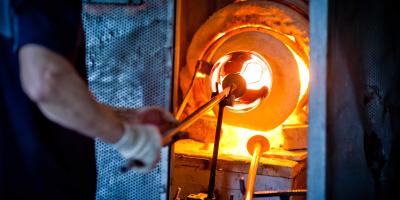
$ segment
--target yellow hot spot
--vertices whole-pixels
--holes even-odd
[[[286,45],[287,47],[291,52],[295,59],[298,66],[299,73],[300,77],[301,86],[300,91],[300,98],[298,99],[302,99],[307,92],[309,86],[310,76],[309,72],[309,68],[302,58],[291,48],[287,45]]]
[[[247,142],[252,136],[257,135],[262,135],[266,137],[269,141],[272,148],[278,148],[283,142],[283,138],[281,132],[281,128],[280,126],[270,131],[260,131],[243,128],[237,127],[231,125],[223,124],[223,133],[221,138],[220,149],[220,153],[222,154],[242,156],[246,156],[251,157],[247,151]]]

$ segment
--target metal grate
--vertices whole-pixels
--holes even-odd
[[[84,3],[88,3],[101,4],[132,4],[139,5],[143,3],[143,0],[83,0]]]
[[[173,8],[174,4],[172,0],[149,0],[138,6],[94,5],[84,4],[83,20],[86,36],[87,63],[89,87],[99,101],[113,106],[133,108],[152,105],[157,105],[168,108],[170,104],[170,87],[172,75],[172,48]],[[162,159],[157,168],[145,175],[132,172],[124,174],[118,170],[124,162],[117,152],[108,145],[97,140],[96,145],[96,158],[98,174],[96,199],[144,199],[148,200],[157,199],[165,199],[167,190],[168,149],[163,149]]]

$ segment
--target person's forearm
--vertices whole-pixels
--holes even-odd
[[[42,112],[51,120],[61,125],[79,132],[93,138],[99,138],[106,142],[114,143],[123,135],[123,125],[117,118],[109,107],[101,105],[95,101],[89,92],[85,83],[78,75],[71,64],[67,60],[55,53],[45,48],[35,45],[26,45],[20,49],[19,56],[21,71],[21,79],[24,90],[31,99],[36,102]]]

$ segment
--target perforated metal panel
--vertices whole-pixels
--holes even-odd
[[[172,73],[172,56],[173,0],[150,0],[139,6],[95,5],[85,4],[83,18],[86,35],[88,78],[90,88],[99,101],[113,106],[135,108],[152,105],[157,105],[168,108],[170,104],[170,88]],[[154,170],[147,174],[139,174],[134,172],[122,173],[119,169],[125,163],[117,152],[108,145],[97,140],[96,145],[96,155],[98,175],[96,199],[165,199],[167,188],[168,150],[163,148],[162,160]]]

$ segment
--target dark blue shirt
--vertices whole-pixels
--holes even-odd
[[[33,43],[41,45],[63,56],[76,66],[77,71],[85,78],[84,45],[84,37],[81,22],[81,2],[73,0],[10,0],[11,14],[9,26],[0,30],[0,199],[94,199],[96,187],[96,172],[93,140],[61,127],[45,118],[36,105],[26,95],[22,90],[19,75],[19,68],[17,56],[19,48],[26,44]],[[5,11],[0,16],[5,15]]]

